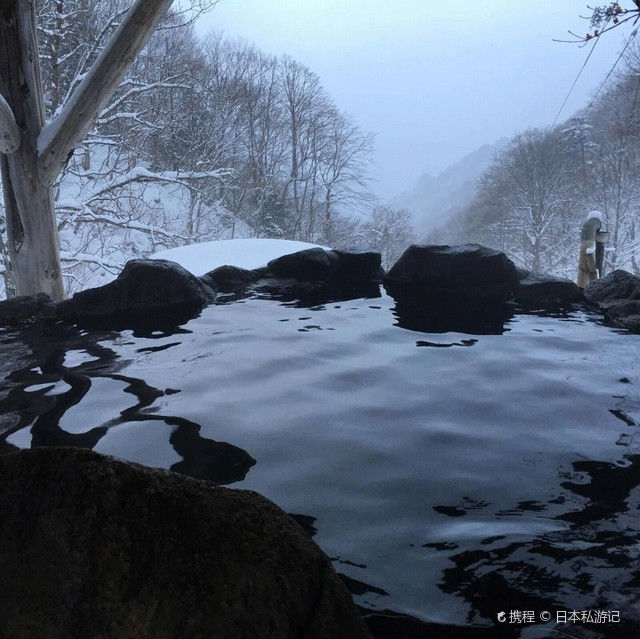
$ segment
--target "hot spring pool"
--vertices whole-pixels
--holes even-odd
[[[555,636],[632,636],[640,585],[640,337],[603,326],[582,311],[563,316],[516,315],[506,322],[503,334],[428,333],[402,328],[391,298],[384,297],[333,302],[309,308],[267,299],[249,299],[210,307],[176,332],[141,335],[61,329],[56,334],[2,332],[0,342],[3,360],[0,452],[37,445],[73,445],[263,493],[296,518],[331,558],[361,607],[375,613],[369,619],[378,637]],[[540,623],[539,613],[560,610],[620,610],[622,624],[561,627]],[[498,611],[535,611],[537,624],[507,624],[495,629]]]

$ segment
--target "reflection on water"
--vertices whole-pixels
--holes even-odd
[[[220,483],[259,491],[287,510],[330,556],[378,639],[430,637],[635,637],[640,627],[640,430],[640,337],[603,327],[581,312],[521,315],[508,306],[492,317],[461,317],[457,324],[444,309],[408,309],[383,294],[375,300],[314,296],[306,305],[279,292],[277,300],[247,298],[211,307],[181,329],[160,331],[89,332],[67,327],[0,332],[3,378],[0,384],[0,452],[41,445],[81,446]],[[498,623],[497,613],[511,610],[620,610],[621,624],[557,626],[552,622],[513,626]]]
[[[172,427],[168,440],[180,460],[168,466],[171,470],[197,478],[225,484],[241,481],[256,462],[247,452],[233,445],[202,437],[199,424],[179,416],[159,414],[153,404],[160,398],[180,391],[168,388],[163,390],[150,386],[144,380],[120,374],[132,361],[120,359],[114,349],[106,346],[102,342],[111,340],[118,341],[118,335],[111,333],[89,333],[64,326],[57,334],[42,334],[38,328],[20,335],[36,359],[23,368],[11,372],[4,387],[8,391],[0,403],[0,413],[20,415],[16,425],[6,431],[0,441],[0,452],[5,453],[18,448],[13,442],[16,434],[28,427],[30,438],[27,445],[32,447],[49,446],[69,446],[93,449],[126,457],[126,441],[117,450],[104,450],[100,440],[124,425],[139,422],[162,424]],[[107,384],[95,409],[85,400],[93,387],[104,380],[111,380],[120,384]],[[114,404],[122,403],[121,392],[133,396],[134,400],[126,400],[127,405],[113,415]],[[179,342],[167,345],[137,349],[141,354],[162,351]],[[145,334],[149,338],[158,339],[175,333],[158,332]],[[52,394],[52,390],[62,380],[68,390]],[[71,366],[69,361],[79,354],[83,355],[79,363]],[[73,419],[68,419],[75,409],[79,414]],[[130,436],[135,440],[138,434],[135,430]],[[17,441],[24,441],[24,431]]]
[[[454,332],[477,335],[500,335],[506,330],[505,326],[514,314],[513,307],[507,304],[498,304],[487,307],[475,307],[462,303],[456,303],[450,299],[441,300],[437,299],[431,299],[419,305],[406,300],[398,299],[394,310],[398,320],[397,325],[411,330],[432,333],[441,333]]]

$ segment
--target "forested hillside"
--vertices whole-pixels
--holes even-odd
[[[247,43],[215,33],[199,39],[192,24],[198,11],[214,3],[199,0],[191,3],[189,12],[175,11],[164,20],[103,112],[82,147],[75,150],[56,188],[56,209],[67,293],[114,276],[127,259],[174,246],[222,238],[262,236],[318,242],[334,246],[353,244],[379,247],[386,230],[375,226],[382,214],[372,215],[373,201],[366,187],[366,172],[372,149],[372,139],[335,105],[314,72],[290,58],[268,56]],[[125,0],[39,0],[38,4],[38,37],[48,119],[52,118],[82,79],[131,4]],[[10,295],[12,287],[4,227],[0,249],[3,257],[5,288]]]
[[[640,276],[640,48],[626,56],[626,68],[610,85],[597,94],[591,104],[569,120],[552,128],[528,130],[514,137],[482,176],[476,197],[455,219],[432,234],[429,240],[452,243],[475,241],[504,250],[521,266],[531,270],[552,272],[575,279],[580,228],[587,212],[597,210],[602,211],[610,237],[605,262],[605,273],[617,268],[625,268]]]
[[[443,171],[436,177],[424,173],[412,189],[401,194],[394,200],[394,204],[400,208],[405,208],[411,212],[418,237],[422,239],[436,228],[445,224],[460,210],[467,206],[475,195],[478,179],[490,164],[496,154],[503,149],[507,142],[506,137],[493,144],[486,144],[466,155]]]

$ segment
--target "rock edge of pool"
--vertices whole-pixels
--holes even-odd
[[[227,489],[175,473],[147,468],[78,448],[43,447],[0,456],[1,570],[6,577],[0,599],[0,631],[15,638],[85,636],[124,637],[372,637],[431,637],[496,636],[497,628],[427,624],[394,611],[357,609],[329,559],[291,517],[258,493]],[[44,294],[0,302],[0,325],[52,334],[65,324],[98,331],[132,329],[142,335],[173,330],[197,316],[207,306],[263,297],[308,305],[375,297],[381,284],[393,298],[406,327],[441,333],[501,334],[505,322],[515,311],[535,314],[589,308],[602,314],[604,323],[640,333],[640,278],[619,269],[582,290],[569,280],[519,270],[503,253],[477,245],[456,246],[411,246],[386,274],[380,267],[380,254],[309,249],[273,260],[264,268],[248,270],[226,265],[198,278],[173,262],[161,260],[131,260],[113,283],[79,293],[57,305]],[[503,636],[518,636],[512,628]]]

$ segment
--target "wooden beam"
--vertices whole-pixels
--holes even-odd
[[[172,0],[136,0],[131,8],[83,80],[75,90],[57,117],[42,130],[38,140],[39,166],[39,178],[46,184],[53,183],[76,146],[81,142],[92,127],[100,113],[116,89],[139,52],[143,48],[158,22],[172,4]]]
[[[7,102],[11,114],[18,126],[20,138],[19,148],[12,153],[0,155],[0,166],[2,178],[10,260],[14,275],[17,295],[30,295],[40,292],[48,293],[56,300],[61,300],[64,295],[59,253],[58,233],[55,219],[52,189],[42,184],[38,176],[37,140],[45,120],[37,45],[34,2],[25,0],[0,0],[0,92]]]
[[[21,139],[21,135],[12,110],[5,98],[0,93],[0,153],[7,154],[15,153],[20,147]]]

